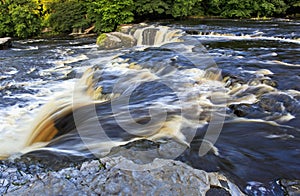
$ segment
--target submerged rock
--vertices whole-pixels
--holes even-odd
[[[25,173],[19,170],[5,166],[0,167],[1,172],[0,181],[0,194],[15,195],[19,194],[24,195],[83,195],[90,195],[99,194],[103,195],[120,194],[130,194],[134,193],[138,195],[142,194],[153,195],[183,195],[187,193],[190,195],[201,195],[217,193],[221,193],[235,195],[244,195],[240,190],[223,175],[216,173],[210,173],[200,170],[195,169],[183,163],[178,161],[158,159],[155,161],[162,166],[149,170],[126,170],[118,168],[119,163],[125,160],[123,157],[115,157],[113,158],[105,158],[100,161],[96,160],[84,162],[81,166],[65,168],[58,171],[36,173],[35,175]]]
[[[286,191],[287,194],[291,196],[295,196],[300,195],[300,180],[286,180],[284,179],[280,181],[281,185],[283,186]]]
[[[10,37],[6,37],[4,38],[0,38],[0,50],[7,49],[11,47],[12,47],[11,37],[10,39]]]

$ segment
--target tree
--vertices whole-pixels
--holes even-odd
[[[9,4],[8,2],[4,0],[5,1],[0,1],[0,37],[7,36],[11,36],[13,33],[13,29],[11,28],[13,25],[11,18],[9,14],[9,10],[8,6]]]
[[[37,9],[37,5],[33,1],[29,0],[2,0],[0,4],[0,14],[1,12],[0,19],[0,36],[13,36],[18,37],[25,38],[39,34],[41,29],[41,20],[38,14]]]
[[[287,14],[294,14],[296,17],[297,12],[299,15],[300,11],[300,1],[298,0],[286,0],[285,3],[286,3],[288,8],[287,9]]]
[[[139,19],[140,18],[145,19],[145,17],[149,19],[167,17],[165,16],[171,15],[171,10],[170,12],[172,5],[172,1],[170,0],[163,1],[161,0],[135,0],[134,3],[134,9],[135,19]]]
[[[175,18],[182,18],[191,15],[193,8],[198,4],[200,4],[201,0],[174,0],[171,11],[172,16]]]
[[[221,0],[203,0],[202,2],[202,6],[204,9],[204,14],[207,15],[220,15],[222,11],[222,7],[223,1]]]
[[[46,20],[47,20],[46,24],[56,32],[61,33],[67,33],[71,32],[74,28],[84,28],[88,26],[90,21],[88,20],[87,15],[87,3],[83,1],[71,0],[67,0],[63,1],[57,1],[49,3],[48,2],[49,15]]]
[[[250,17],[253,11],[252,9],[253,5],[253,1],[251,0],[230,0],[225,3],[223,1],[221,7],[223,7],[221,14],[221,16],[232,18],[246,18]]]
[[[119,24],[129,23],[133,21],[134,19],[134,15],[132,11],[134,6],[133,1],[134,0],[126,0],[122,1],[116,0],[97,0],[90,3],[89,2],[88,16],[91,20],[95,22],[95,30],[99,32],[109,32],[115,30]]]

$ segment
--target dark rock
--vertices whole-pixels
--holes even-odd
[[[277,112],[282,113],[285,111],[293,113],[297,113],[297,101],[292,98],[292,97],[286,94],[280,93],[269,93],[271,94],[266,94],[262,96],[259,102],[260,107],[267,111],[272,112]]]
[[[0,38],[0,50],[8,49],[8,48],[12,47],[11,37],[10,39],[10,37],[6,37],[4,38]]]
[[[230,196],[230,193],[226,190],[224,188],[218,187],[212,187],[206,192],[206,196],[219,196],[217,195],[222,196]]]
[[[201,32],[198,30],[190,29],[192,30],[185,30],[186,33],[190,35],[199,35]]]
[[[281,180],[280,182],[281,184],[285,189],[288,195],[293,196],[299,196],[300,194],[300,180]]]
[[[255,104],[251,105],[252,104],[233,104],[229,106],[229,107],[236,116],[241,117],[253,118],[256,119],[264,118],[269,115],[265,113],[264,112],[264,111]]]

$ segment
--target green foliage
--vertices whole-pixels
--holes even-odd
[[[225,5],[224,6],[224,10],[221,14],[222,16],[232,18],[246,18],[251,16],[252,12],[251,7],[254,5],[251,5],[251,0],[229,0],[227,4]]]
[[[219,15],[229,18],[238,18],[261,17],[267,17],[276,15],[281,16],[279,15],[284,15],[288,7],[284,0],[228,0],[230,1],[224,0],[204,0],[202,4],[206,9],[206,14]]]
[[[13,26],[11,18],[9,14],[8,3],[4,1],[0,1],[0,37],[7,36],[11,36],[13,33],[13,28],[10,28]]]
[[[135,0],[134,3],[134,8],[135,6],[134,12],[137,17],[141,17],[154,18],[154,17],[158,18],[171,14],[171,10],[170,12],[171,6],[171,1],[169,0],[165,1],[159,0]]]
[[[39,34],[42,28],[47,28],[57,33],[70,33],[74,29],[85,29],[94,25],[96,33],[107,32],[115,30],[118,25],[135,21],[141,21],[149,19],[154,19],[170,18],[181,19],[187,16],[196,15],[209,15],[222,16],[228,18],[236,18],[265,17],[276,16],[295,15],[300,12],[300,0],[164,0],[126,0],[122,1],[118,0],[32,0],[0,0],[0,37],[7,36],[13,36],[23,38],[34,36]]]
[[[204,9],[204,14],[207,15],[220,15],[222,11],[222,0],[203,0],[202,2],[202,6]]]
[[[41,28],[41,19],[38,14],[36,9],[37,5],[33,1],[29,0],[3,0],[0,4],[1,9],[0,14],[1,12],[0,19],[0,36],[14,36],[24,38],[36,35],[40,32]]]
[[[192,14],[197,14],[197,12],[201,11],[201,7],[199,10],[194,10],[195,7],[199,8],[200,2],[203,0],[165,0],[167,1],[159,0],[135,0],[134,4],[135,10],[134,8],[134,12],[137,18],[142,17],[140,18],[145,18],[145,17],[150,19],[157,18],[169,17],[178,18],[183,18]]]
[[[95,22],[95,30],[98,32],[108,32],[112,31],[116,29],[117,25],[132,22],[134,19],[134,15],[132,11],[133,9],[133,0],[126,0],[122,1],[116,0],[95,0],[97,1],[93,1],[89,4],[88,17]]]
[[[107,35],[103,33],[101,34],[97,37],[97,39],[96,44],[101,45],[103,42],[107,37]]]
[[[200,4],[201,0],[174,0],[171,11],[172,16],[175,18],[182,18],[188,16],[192,13],[193,8],[198,4]]]
[[[84,28],[88,26],[90,21],[86,18],[87,12],[87,4],[82,1],[72,0],[68,0],[61,2],[62,1],[53,2],[48,5],[49,6],[49,10],[52,11],[47,19],[47,24],[56,32],[62,33],[66,33],[70,32],[75,28]]]

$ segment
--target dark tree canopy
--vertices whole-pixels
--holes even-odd
[[[76,29],[86,29],[94,25],[94,31],[98,33],[114,31],[119,24],[130,23],[135,21],[154,20],[167,18],[182,19],[188,16],[196,15],[201,16],[216,16],[228,18],[275,17],[281,17],[289,15],[295,15],[300,13],[300,0],[163,0],[126,0],[122,1],[116,0],[24,0],[0,0],[0,37],[7,36],[11,36],[25,38],[39,35],[42,29],[46,28],[56,33],[69,33]]]

